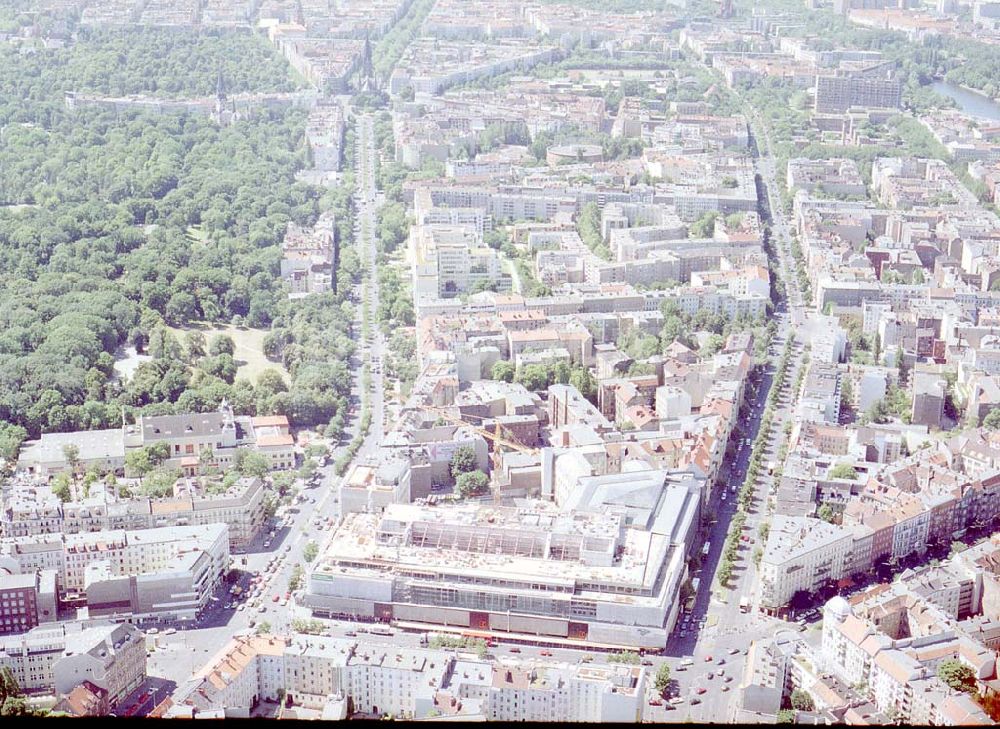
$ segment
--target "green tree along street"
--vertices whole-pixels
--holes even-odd
[[[633,651],[624,651],[610,654],[607,659],[608,663],[616,664],[639,665],[641,661],[641,658],[639,654]]]
[[[658,668],[654,677],[654,687],[658,693],[662,694],[666,691],[670,684],[671,676],[671,670],[669,664],[663,663]]]
[[[319,548],[318,544],[314,541],[309,541],[303,549],[303,558],[307,563],[313,561],[318,556]]]

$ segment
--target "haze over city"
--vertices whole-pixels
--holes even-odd
[[[1000,720],[1000,0],[0,0],[0,716],[966,725]]]

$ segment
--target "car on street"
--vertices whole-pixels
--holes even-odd
[[[541,656],[551,656],[553,655],[551,651],[547,650],[543,650],[539,652]]]
[[[242,611],[245,609],[245,605],[244,603],[240,603],[236,608],[237,611]]]
[[[352,637],[356,637],[357,635],[358,634],[354,631],[345,631],[345,636]]]
[[[508,650],[512,653],[520,653],[521,649],[517,646],[513,646]]]
[[[262,605],[258,607],[258,612],[261,613],[265,613],[267,608],[263,605]]]
[[[729,655],[735,655],[739,654],[740,650],[737,648],[732,648],[728,651]]]
[[[713,657],[711,655],[707,655],[704,660],[704,662],[709,663],[710,663],[713,661]]]
[[[712,672],[708,672],[706,675],[706,679],[710,680],[714,679],[714,673]]]
[[[694,690],[696,694],[701,695],[705,694],[707,691],[707,689],[703,687],[698,687]]]
[[[730,690],[730,688],[728,685],[724,685],[721,687],[721,691],[726,692]]]
[[[696,705],[701,703],[700,699],[696,696],[695,696],[690,699],[689,703],[693,705]]]
[[[723,658],[721,658],[716,661],[717,665],[721,666],[725,664],[725,659]]]
[[[280,596],[281,595],[275,594],[272,599],[272,602],[276,603],[281,599]]]
[[[662,706],[663,704],[662,700],[656,699],[652,699],[648,702],[650,706]]]

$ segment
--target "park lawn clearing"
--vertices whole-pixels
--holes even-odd
[[[186,236],[191,243],[204,243],[207,239],[207,234],[202,229],[200,225],[195,226],[189,226],[186,230]]]
[[[258,376],[266,369],[274,369],[281,374],[286,383],[290,382],[290,375],[281,363],[269,360],[263,353],[263,340],[268,330],[248,328],[241,328],[231,325],[212,325],[205,323],[197,323],[184,328],[169,327],[171,331],[183,343],[184,332],[191,330],[201,331],[206,336],[206,346],[218,334],[225,334],[231,337],[235,343],[234,359],[238,367],[237,378],[245,378],[256,384]]]

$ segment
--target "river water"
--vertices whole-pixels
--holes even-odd
[[[949,97],[955,100],[961,110],[970,114],[995,120],[1000,121],[1000,106],[992,100],[985,96],[945,81],[934,81],[931,88],[939,94]]]

